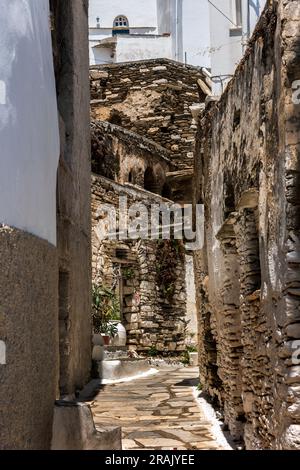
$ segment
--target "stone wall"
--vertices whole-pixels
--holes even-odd
[[[38,2],[22,1],[13,1],[6,3],[0,14],[0,40],[1,44],[0,61],[0,113],[1,167],[0,242],[0,347],[0,449],[10,450],[23,449],[50,449],[53,411],[58,381],[58,308],[57,301],[58,271],[57,266],[55,201],[57,164],[59,155],[57,108],[52,56],[51,37],[49,26],[49,5],[47,0]]]
[[[88,52],[88,0],[63,1],[51,0],[52,9],[53,43],[60,123],[61,151],[58,173],[57,206],[59,273],[59,319],[60,341],[60,395],[73,394],[76,389],[81,389],[89,378],[91,363],[91,322],[90,318],[91,302],[91,280],[90,233],[91,229],[90,214],[90,135],[89,83],[88,70],[89,65]]]
[[[180,169],[193,168],[193,154],[196,126],[193,120],[190,107],[204,101],[206,96],[210,93],[210,81],[200,68],[189,66],[166,59],[151,60],[96,66],[90,69],[92,118],[108,121],[151,139],[167,149],[173,162],[177,164]]]
[[[193,152],[196,128],[194,117],[200,106],[198,100],[203,101],[209,92],[209,80],[201,70],[168,60],[151,60],[103,66],[97,66],[90,69],[91,86],[92,142],[92,171],[99,176],[98,184],[93,180],[93,192],[92,213],[96,213],[95,203],[111,203],[117,208],[120,194],[129,195],[130,202],[143,202],[149,209],[151,204],[160,204],[164,201],[159,195],[167,199],[164,204],[171,205],[171,200],[181,204],[192,201]],[[128,334],[128,347],[142,353],[151,352],[180,354],[185,348],[186,323],[195,317],[193,306],[187,302],[186,287],[191,284],[192,269],[185,278],[186,270],[184,247],[175,241],[142,240],[138,242],[124,240],[121,244],[98,240],[96,227],[93,231],[93,279],[101,284],[117,285],[122,277],[122,311]],[[120,249],[127,252],[127,259],[120,260],[116,255]],[[95,216],[99,224],[102,220],[102,214]],[[126,279],[126,273],[131,271],[133,275]],[[100,180],[104,185],[101,191]]]
[[[220,101],[209,105],[199,121],[195,162],[196,170],[195,202],[205,202],[205,248],[195,255],[199,317],[200,377],[204,390],[222,405],[226,423],[235,439],[243,438],[248,449],[300,449],[300,365],[294,354],[300,337],[299,296],[299,192],[300,106],[293,101],[293,81],[300,78],[299,35],[300,14],[299,1],[270,1],[254,33],[244,57]]]
[[[91,366],[91,345],[90,296],[91,273],[90,264],[90,147],[87,0],[50,0],[52,36],[60,125],[60,158],[57,187],[57,246],[54,245],[56,236],[51,236],[51,243],[22,230],[0,224],[0,252],[1,262],[0,285],[1,300],[0,311],[0,338],[6,342],[6,359],[1,358],[0,383],[0,448],[12,450],[48,450],[51,446],[53,416],[55,400],[66,394],[73,396],[78,388],[82,388],[89,379]],[[35,196],[34,204],[29,194],[27,207],[30,214],[39,214],[41,194],[29,185],[17,166],[15,170],[20,185]],[[36,6],[32,9],[35,14],[30,20],[30,36],[34,37],[41,18],[38,14],[47,15],[43,20],[50,27],[47,5],[43,5],[40,11]],[[23,79],[24,90],[33,95],[32,106],[40,106],[35,95],[34,86],[26,69]],[[37,137],[38,127],[33,122],[26,132],[26,139],[32,146]],[[41,63],[39,73],[52,73],[49,65],[45,72],[42,66],[43,59],[38,39],[35,45],[39,52],[31,51]],[[40,177],[55,200],[55,183],[51,191],[52,177],[41,173]],[[46,82],[42,78],[38,86],[53,99]],[[50,226],[54,215],[49,212],[54,201],[48,201]],[[28,169],[35,163],[25,158]],[[30,12],[27,2],[23,2],[26,13]],[[50,128],[46,138],[54,139]],[[43,112],[52,119],[46,106]],[[37,157],[41,159],[48,155],[45,148],[45,154]],[[55,96],[51,106],[57,107]],[[56,146],[57,142],[50,142],[49,147]],[[8,184],[13,183],[8,172]],[[49,156],[55,162],[56,154]],[[51,122],[51,126],[55,127],[56,122]],[[31,67],[30,61],[25,67]]]
[[[170,248],[173,259],[174,281],[172,295],[168,295],[163,289],[163,285],[159,281],[159,268],[161,268],[161,254],[164,249],[169,249],[167,240],[163,241],[142,239],[134,240],[105,240],[100,236],[105,219],[104,213],[112,210],[104,204],[112,205],[116,210],[117,218],[119,214],[119,196],[127,197],[128,209],[133,204],[142,203],[149,211],[149,218],[151,204],[166,204],[169,208],[173,203],[148,192],[131,185],[120,185],[101,176],[92,175],[92,243],[93,259],[93,281],[110,288],[116,284],[116,277],[120,277],[122,283],[121,292],[122,316],[128,334],[127,343],[129,349],[138,351],[139,353],[180,354],[185,348],[186,303],[185,282],[185,259],[180,250],[175,251]]]

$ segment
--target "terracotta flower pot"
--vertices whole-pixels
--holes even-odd
[[[110,339],[111,339],[109,335],[104,335],[103,333],[102,338],[103,336],[104,345],[108,346],[110,343]]]

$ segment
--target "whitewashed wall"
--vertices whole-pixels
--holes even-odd
[[[257,23],[258,18],[263,10],[266,4],[266,0],[250,0],[250,32],[254,32],[253,31]],[[246,10],[247,6],[247,2],[244,2],[243,7],[243,27],[246,32],[247,29],[247,12]]]
[[[158,27],[158,32],[159,34],[172,33],[171,16],[173,10],[173,6],[174,0],[157,0],[157,5]]]
[[[54,244],[56,243],[56,176],[59,154],[59,138],[55,84],[53,66],[51,38],[49,27],[49,0],[0,0],[0,151],[0,223],[7,224],[26,231],[45,239]]]
[[[185,260],[185,265],[186,271],[185,276],[186,292],[187,296],[186,301],[186,312],[187,314],[186,319],[188,322],[187,328],[187,332],[190,336],[193,342],[197,343],[198,327],[197,313],[196,296],[195,278],[193,257],[189,255],[186,255]]]
[[[114,20],[118,15],[123,15],[128,18],[130,26],[137,28],[149,27],[153,28],[153,32],[157,31],[157,19],[156,0],[90,0],[89,11],[89,27],[96,27],[96,18],[100,17],[100,24],[101,28],[107,28],[112,29]]]
[[[187,57],[187,63],[193,65],[205,67],[209,68],[211,66],[210,55],[210,37],[209,14],[209,3],[205,0],[183,0],[182,19],[182,32],[183,42],[182,46],[183,54],[183,60],[185,60],[185,52]]]
[[[170,58],[183,62],[187,52],[187,62],[192,65],[210,67],[209,48],[210,43],[209,26],[209,12],[207,0],[90,0],[89,20],[90,30],[90,57],[91,64],[97,63],[98,58],[104,54],[91,50],[95,40],[101,40],[112,35],[113,22],[116,16],[124,15],[129,19],[130,34],[171,34],[172,53]],[[158,45],[154,40],[141,43],[146,47],[145,52],[142,48],[138,53],[135,48],[132,59],[126,51],[127,60],[134,60],[137,55],[142,58],[157,58],[157,53],[154,48],[152,55],[149,47]],[[96,28],[98,16],[100,20],[100,28]],[[164,50],[158,56],[169,58],[169,54],[163,56]]]
[[[213,0],[215,5],[225,15],[223,15],[211,5],[209,6],[210,20],[211,56],[211,60],[212,76],[227,75],[233,75],[236,67],[242,57],[247,39],[248,1],[242,0],[243,22],[241,35],[233,35],[235,28],[233,22],[235,21],[234,8],[235,0]],[[250,5],[250,34],[251,34],[257,22],[259,15],[262,11],[267,0],[251,0]],[[215,82],[213,89],[214,94],[218,95],[222,93],[222,84]],[[227,82],[222,83],[224,88]],[[226,16],[232,21],[231,23]]]
[[[90,41],[90,65],[107,64],[114,63],[115,61],[115,56],[114,49],[112,48],[103,48],[95,47],[93,47],[97,45],[96,41],[95,43]]]
[[[157,0],[158,20],[159,32],[160,34],[169,33],[171,34],[172,42],[172,59],[183,62],[183,47],[182,24],[182,18],[183,0]]]

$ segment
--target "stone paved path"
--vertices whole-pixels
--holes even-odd
[[[139,450],[143,449],[152,450],[164,449],[171,450],[196,449],[209,450],[222,449],[214,439],[212,435],[212,426],[204,417],[202,411],[196,403],[193,393],[197,378],[198,370],[194,368],[179,368],[169,367],[161,370],[155,375],[137,379],[133,381],[111,385],[106,385],[98,394],[91,405],[96,425],[118,425],[122,427],[123,433],[123,450]]]

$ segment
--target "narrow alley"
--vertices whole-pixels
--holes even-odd
[[[170,366],[160,370],[157,374],[137,379],[130,382],[104,386],[92,403],[92,409],[96,426],[105,424],[118,426],[122,426],[123,438],[123,450],[191,450],[195,449],[204,450],[224,450],[224,446],[214,437],[212,421],[206,418],[202,409],[197,403],[195,396],[196,387],[198,383],[198,368],[187,368]]]
[[[242,458],[251,467],[256,455],[261,466],[270,466],[270,451],[300,450],[300,0],[0,0],[0,375],[0,451],[45,451],[61,457],[60,451],[74,452],[83,465],[119,465],[144,470],[148,465],[195,465],[211,467]],[[148,463],[148,455],[160,458]]]

